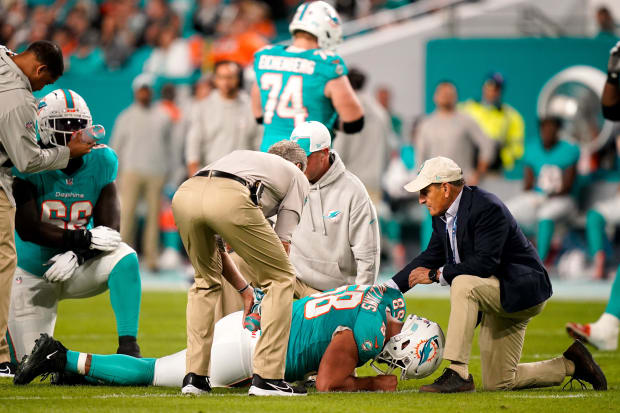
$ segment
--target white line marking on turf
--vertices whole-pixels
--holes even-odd
[[[598,394],[594,393],[589,394],[585,394],[581,393],[582,394],[576,394],[554,395],[530,395],[526,394],[516,395],[505,395],[504,398],[512,398],[533,399],[564,399],[577,398],[581,398],[602,397]]]

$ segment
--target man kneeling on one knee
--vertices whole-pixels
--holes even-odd
[[[596,390],[607,390],[607,383],[604,374],[584,345],[576,340],[560,357],[535,363],[519,363],[528,321],[541,312],[552,293],[549,277],[533,246],[522,233],[510,212],[496,196],[474,186],[465,186],[461,169],[453,160],[437,156],[424,162],[418,176],[404,188],[411,192],[420,192],[419,202],[427,206],[432,217],[433,231],[428,248],[391,279],[387,284],[404,292],[418,284],[438,283],[451,287],[451,308],[444,357],[452,363],[433,384],[422,386],[419,391],[444,393],[474,391],[475,385],[468,368],[474,331],[479,321],[481,326],[479,338],[482,374],[482,385],[485,390],[505,390],[560,385],[567,376],[590,383]]]

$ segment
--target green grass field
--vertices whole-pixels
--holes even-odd
[[[83,411],[104,412],[127,411],[170,412],[177,411],[210,412],[242,411],[254,413],[265,411],[306,412],[379,412],[396,411],[453,412],[478,411],[540,412],[620,411],[620,352],[593,352],[607,376],[610,390],[606,392],[553,389],[506,392],[479,392],[471,394],[443,395],[420,394],[416,391],[421,385],[431,382],[441,373],[441,369],[425,380],[400,382],[398,393],[392,394],[311,394],[305,398],[248,398],[245,390],[216,389],[212,395],[198,398],[181,396],[179,389],[147,387],[52,387],[46,382],[16,388],[9,379],[0,379],[0,411],[21,412]],[[61,302],[55,336],[71,349],[99,353],[115,352],[117,344],[114,319],[106,294],[92,299]],[[145,292],[143,298],[139,340],[144,356],[162,356],[183,349],[185,345],[185,294]],[[522,361],[526,362],[547,359],[561,354],[571,343],[564,330],[565,321],[594,321],[604,309],[604,302],[581,302],[575,303],[558,301],[549,303],[543,313],[531,322],[527,332]],[[408,299],[408,310],[437,321],[446,330],[450,303],[446,300],[420,299]],[[480,387],[480,369],[479,352],[475,344],[470,370],[476,380],[476,385]],[[373,374],[369,367],[358,370],[358,374]]]

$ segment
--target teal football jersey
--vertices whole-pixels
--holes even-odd
[[[578,162],[580,155],[579,146],[560,139],[557,144],[550,150],[545,150],[539,139],[538,141],[530,145],[525,152],[523,163],[532,169],[536,182],[535,190],[541,192],[547,192],[544,188],[556,188],[561,187],[563,172],[569,167],[574,165]]]
[[[255,53],[254,68],[262,102],[264,134],[260,150],[265,152],[275,143],[289,138],[295,126],[307,121],[319,121],[329,129],[333,128],[337,115],[331,101],[324,94],[325,84],[331,80],[347,74],[347,69],[342,58],[332,52],[320,49],[315,49],[292,52],[287,50],[287,46],[277,45],[264,48]]]
[[[117,156],[112,149],[104,145],[96,145],[89,154],[83,156],[84,164],[70,176],[59,170],[47,171],[34,174],[21,174],[14,169],[14,175],[33,184],[36,189],[38,210],[42,222],[47,222],[65,229],[92,228],[92,214],[102,189],[116,179],[118,164]],[[42,276],[48,267],[44,265],[49,259],[64,250],[41,246],[34,243],[21,240],[16,232],[16,245],[19,267],[37,276]]]
[[[386,307],[397,318],[403,321],[406,311],[404,299],[400,291],[380,286],[351,285],[342,287],[313,295],[294,302],[292,319],[286,363],[285,378],[289,381],[301,380],[306,374],[318,371],[321,359],[336,332],[345,329],[352,330],[357,346],[359,359],[357,366],[361,366],[374,357],[383,349],[386,330]]]

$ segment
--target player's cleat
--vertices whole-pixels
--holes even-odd
[[[136,338],[132,336],[119,336],[119,345],[117,350],[117,354],[122,354],[130,356],[137,358],[142,358],[140,348],[136,341]]]
[[[2,362],[4,363],[0,363],[0,377],[14,377],[17,367],[14,363],[8,362]]]
[[[594,360],[591,354],[580,340],[576,340],[563,354],[565,358],[573,362],[575,366],[575,370],[571,378],[579,381],[582,380],[591,384],[595,390],[607,390],[607,381],[605,376],[599,365]]]
[[[420,392],[443,393],[450,393],[471,392],[475,392],[475,386],[472,375],[470,374],[467,380],[462,379],[459,374],[450,368],[445,368],[443,374],[432,383],[433,384],[421,386],[419,390]]]
[[[46,334],[41,334],[40,338],[35,341],[34,347],[30,354],[24,358],[18,367],[13,380],[14,384],[19,385],[29,384],[34,378],[42,374],[55,372],[64,370],[67,359],[67,349],[58,341]]]
[[[265,294],[260,288],[254,288],[254,303],[251,309],[251,312],[246,317],[244,321],[244,328],[252,332],[260,330],[261,310],[261,303],[263,298]]]
[[[202,376],[192,373],[188,373],[184,378],[182,386],[182,394],[187,395],[202,395],[211,392],[211,387],[208,376]]]
[[[599,350],[606,351],[615,351],[618,346],[618,333],[609,329],[597,329],[594,324],[582,324],[570,322],[566,324],[566,331],[570,337],[583,341],[586,343],[590,344]]]
[[[307,396],[307,391],[304,387],[292,386],[284,380],[263,379],[258,374],[253,374],[252,383],[248,393],[251,396]]]

